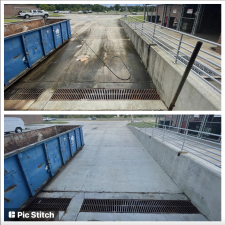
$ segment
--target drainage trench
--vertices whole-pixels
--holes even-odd
[[[72,100],[70,101],[83,100],[161,100],[161,99],[158,93],[155,89],[98,89],[92,88],[94,89],[57,89],[53,95],[51,96],[50,101],[65,101]],[[17,89],[10,89],[5,92],[4,100],[37,100],[44,91],[46,89],[40,88],[36,89],[21,88]]]

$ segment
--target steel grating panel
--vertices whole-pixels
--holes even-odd
[[[202,76],[207,76],[201,71],[203,71],[210,75],[211,76],[218,76],[213,70],[208,68],[204,66],[205,65],[200,63],[196,61],[195,60],[194,65],[191,69],[197,73]],[[178,60],[179,60],[186,65],[187,65],[190,59],[190,57],[185,55],[183,56],[178,56]]]
[[[121,199],[84,199],[83,203],[81,207],[80,212],[97,212],[120,213],[163,213],[168,214],[166,213],[191,214],[199,214],[199,212],[197,208],[189,201],[183,200],[141,200]]]
[[[35,197],[24,210],[25,211],[38,211],[36,210],[45,211],[66,211],[69,204],[70,204],[71,198],[41,198]]]
[[[73,101],[78,100],[161,100],[161,99],[159,95],[155,89],[58,89],[52,96],[50,100],[50,101],[63,100],[69,100]]]
[[[4,97],[5,100],[34,100],[38,99],[38,97],[42,94],[45,89],[41,88],[36,88],[32,89],[26,88],[20,88],[16,89],[10,89],[5,92]]]

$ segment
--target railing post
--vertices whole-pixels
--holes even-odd
[[[182,147],[181,150],[182,152],[183,150],[183,149],[187,135],[188,131],[187,129],[185,132],[185,134]]]
[[[154,45],[154,38],[155,34],[156,22],[154,26],[153,37],[152,42]]]
[[[142,22],[142,30],[141,35],[143,35],[143,29],[144,19]]]
[[[178,48],[176,58],[174,63],[177,64],[177,60],[179,55],[180,48],[182,43],[183,34],[181,34],[181,35]]]
[[[165,125],[163,125],[164,131],[163,135],[163,139],[162,139],[164,142],[164,137],[166,129]]]

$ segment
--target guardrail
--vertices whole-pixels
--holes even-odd
[[[190,153],[221,168],[221,135],[200,131],[170,126],[150,123],[142,121],[143,122],[136,122],[130,125],[139,129],[153,137],[159,138],[162,141],[167,142],[175,146],[181,150],[180,154],[185,153]],[[217,141],[213,141],[205,138],[203,139],[195,136],[203,136],[201,135],[207,136],[218,137]]]
[[[145,21],[144,20],[129,16],[125,16],[123,19],[129,26],[133,28],[139,32],[153,43],[158,45],[162,49],[175,59],[174,63],[179,62],[186,67],[188,63],[194,48],[193,42],[202,41],[209,44],[213,45],[213,47],[221,47],[221,44],[213,42],[182,32],[160,25],[156,23]],[[205,50],[201,49],[192,67],[191,71],[201,79],[221,94],[220,86],[221,88],[221,82],[217,79],[221,79],[221,58],[218,53],[217,55]],[[190,44],[189,42],[188,37],[191,38]],[[207,80],[209,78],[211,82]],[[161,30],[164,29],[164,32]]]

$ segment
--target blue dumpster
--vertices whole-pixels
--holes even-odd
[[[13,135],[8,135],[4,137],[4,210],[5,220],[7,220],[9,211],[15,211],[22,207],[24,202],[30,197],[35,196],[42,188],[59,170],[70,159],[75,155],[76,151],[81,149],[84,144],[82,126],[53,126],[45,128]]]
[[[51,54],[57,49],[67,42],[68,42],[71,36],[70,20],[66,19],[37,19],[39,20],[34,20],[17,23],[8,24],[4,25],[4,89],[8,88],[11,84],[17,80],[42,61]]]

